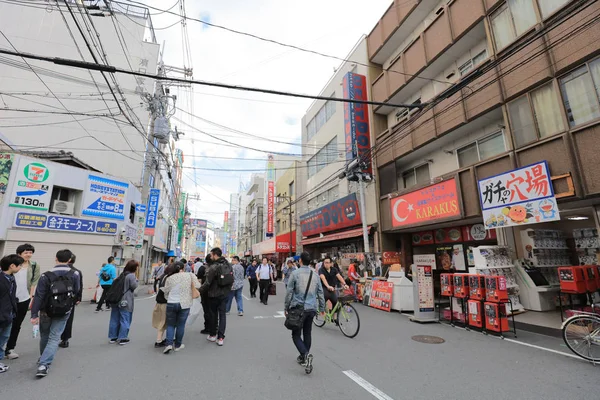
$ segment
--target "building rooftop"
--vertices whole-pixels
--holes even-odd
[[[32,150],[28,151],[20,151],[21,154],[51,161],[75,167],[102,173],[103,172],[96,169],[74,156],[72,152],[67,152],[63,150],[57,151],[39,151]]]

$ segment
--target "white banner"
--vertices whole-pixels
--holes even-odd
[[[42,163],[37,160],[25,157],[21,157],[18,166],[9,206],[14,207],[25,208],[33,210],[47,211],[50,206],[55,171],[51,163]]]

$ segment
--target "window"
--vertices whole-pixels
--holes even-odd
[[[397,184],[395,163],[391,163],[383,167],[379,168],[379,176],[380,194],[384,195],[388,194],[397,190]]]
[[[402,172],[401,177],[399,177],[399,186],[405,189],[414,186],[419,185],[426,184],[430,182],[429,164],[428,163],[421,165]],[[395,167],[398,169],[398,166]]]
[[[507,0],[507,3],[494,13],[491,17],[491,23],[497,49],[501,49],[513,42],[516,38],[524,33],[537,22],[537,20],[533,4],[533,0]]]
[[[531,110],[527,96],[523,96],[508,105],[512,129],[516,145],[520,147],[537,139],[535,131],[535,127]]]
[[[289,185],[289,196],[292,197],[294,196],[294,181],[292,181]]]
[[[539,4],[541,13],[543,18],[546,18],[552,14],[557,10],[570,1],[571,0],[539,0]]]
[[[460,169],[461,168],[472,165],[476,163],[490,158],[502,153],[506,150],[504,139],[503,132],[498,132],[480,139],[475,142],[461,148],[457,149],[457,155]]]
[[[339,189],[337,185],[333,187],[324,191],[312,198],[308,200],[308,210],[311,211],[318,208],[328,204],[338,199],[339,195]]]
[[[308,166],[308,176],[309,178],[315,174],[316,174],[317,170],[316,163],[316,156],[314,156],[307,162]]]
[[[338,159],[339,153],[337,150],[337,136],[319,150],[308,162],[308,177],[311,177],[329,164],[334,162]]]
[[[581,67],[567,75],[560,80],[563,98],[570,126],[573,127],[600,118],[600,110],[598,98],[598,93],[600,89],[600,58],[594,61]]]
[[[336,106],[335,102],[331,101],[327,101],[308,124],[307,127],[307,139],[309,140],[316,135],[316,134],[327,121],[334,115],[336,110]],[[335,98],[335,92],[330,96]]]
[[[399,108],[397,112],[396,113],[396,122],[400,122],[408,119],[412,113],[413,112],[417,110],[417,108]],[[420,96],[418,99],[413,102],[412,101],[412,105],[420,105],[422,102]]]

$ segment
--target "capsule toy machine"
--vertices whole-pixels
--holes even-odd
[[[453,278],[454,280],[454,297],[461,298],[468,298],[469,294],[469,285],[468,274],[454,274]]]
[[[597,290],[600,290],[600,265],[594,265],[596,266],[591,266],[595,268],[594,273],[595,271],[596,282]]]
[[[506,313],[506,309],[505,304],[501,303],[486,302],[484,303],[485,315],[485,324],[486,330],[488,330],[501,333],[509,330],[509,326],[508,319]]]
[[[478,300],[468,300],[468,324],[473,327],[483,328],[483,324],[484,318],[482,307],[482,302]]]
[[[485,284],[485,275],[471,274],[469,277],[469,285],[470,299],[477,300],[485,300],[485,291],[486,293]]]
[[[502,302],[508,300],[508,293],[506,279],[504,276],[485,276],[485,297],[486,301],[491,302]]]
[[[598,290],[598,286],[596,278],[597,274],[597,266],[591,265],[584,265],[586,266],[582,266],[582,267],[584,271],[584,276],[586,280],[586,287],[587,291],[592,293]]]
[[[566,267],[559,267],[558,270],[561,291],[565,293],[578,294],[583,294],[587,293],[587,289],[586,278],[584,270],[582,267],[572,266]]]
[[[451,297],[454,296],[453,274],[452,274],[445,273],[440,275],[441,291],[441,296]]]

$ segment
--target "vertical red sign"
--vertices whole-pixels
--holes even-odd
[[[359,157],[367,164],[367,168],[364,172],[372,174],[372,169],[370,151],[370,138],[369,115],[368,105],[363,103],[345,103],[344,107],[345,129],[346,155],[346,159],[349,160]],[[349,72],[343,79],[343,91],[345,99],[364,101],[368,101],[367,81],[365,76]]]

